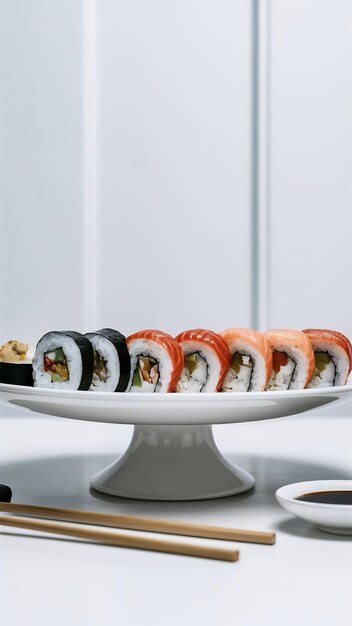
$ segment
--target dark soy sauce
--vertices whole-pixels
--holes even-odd
[[[306,502],[327,504],[338,505],[352,505],[352,490],[338,490],[336,491],[326,491],[307,493],[302,495],[295,498],[297,500]]]

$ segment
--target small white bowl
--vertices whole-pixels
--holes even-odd
[[[352,535],[352,505],[314,503],[295,499],[305,494],[322,491],[352,490],[352,480],[320,480],[312,481],[300,482],[284,486],[276,491],[276,497],[279,503],[287,510],[298,517],[315,524],[319,529],[333,534]]]

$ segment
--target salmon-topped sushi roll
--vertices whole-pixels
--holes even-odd
[[[176,340],[181,347],[184,355],[184,365],[175,391],[181,393],[190,392],[213,392],[220,391],[225,376],[229,366],[230,354],[226,344],[220,336],[212,331],[202,329],[186,330],[178,335],[177,334]]]
[[[265,335],[255,330],[243,328],[231,328],[221,331],[219,334],[225,342],[231,354],[231,361],[225,378],[222,387],[222,391],[227,392],[250,391],[259,391],[264,390],[268,382],[272,368],[272,351],[269,341]]]
[[[151,393],[170,392],[174,391],[182,370],[183,364],[183,353],[180,346],[171,335],[159,330],[143,330],[131,335],[127,339],[127,347],[130,355],[131,365],[131,374],[128,391],[133,392],[147,392]]]
[[[314,351],[315,362],[315,366],[312,378],[307,386],[308,388],[319,387],[328,387],[341,385],[345,385],[352,367],[352,345],[348,338],[343,334],[336,331],[325,329],[307,329],[303,331],[310,340]]]
[[[310,341],[307,335],[300,330],[284,329],[275,329],[266,332],[265,334],[271,345],[273,357],[272,372],[267,386],[267,390],[303,389],[311,379],[314,369],[314,352]]]

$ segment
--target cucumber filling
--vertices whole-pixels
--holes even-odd
[[[295,361],[288,356],[285,352],[273,350],[273,367],[267,390],[288,390],[293,380],[296,365]]]
[[[308,387],[330,386],[334,386],[336,377],[336,367],[334,362],[330,356],[327,352],[314,352],[315,362],[315,369],[311,380]]]
[[[69,372],[66,358],[62,348],[60,347],[50,352],[44,353],[44,370],[50,374],[51,378],[51,382],[57,382],[61,383],[69,380]]]
[[[176,390],[178,392],[201,392],[208,379],[208,364],[205,358],[198,352],[196,352],[185,355],[184,366]]]
[[[107,363],[101,354],[96,350],[94,350],[94,368],[93,372],[92,385],[97,386],[101,383],[105,383],[108,377]]]
[[[159,367],[159,362],[151,356],[139,355],[137,359],[137,364],[133,376],[131,391],[145,391],[154,392],[159,381],[160,376]]]
[[[222,389],[224,392],[241,391],[249,391],[252,385],[251,384],[253,369],[253,362],[250,356],[239,352],[235,352],[232,357],[230,368],[225,378]]]

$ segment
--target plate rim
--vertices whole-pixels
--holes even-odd
[[[331,403],[340,404],[348,401],[352,393],[352,386],[333,387],[299,390],[222,393],[211,392],[203,393],[162,393],[158,394],[146,393],[104,392],[52,389],[11,385],[0,382],[0,403],[48,415],[85,421],[103,422],[141,426],[151,425],[184,426],[214,425],[231,423],[254,422],[279,418],[302,413]]]
[[[84,400],[88,398],[99,400],[126,400],[129,402],[137,401],[158,402],[179,402],[186,400],[208,401],[211,399],[217,398],[214,402],[222,401],[227,402],[234,399],[238,400],[251,399],[252,401],[265,399],[270,400],[299,397],[341,394],[345,393],[352,392],[352,384],[332,387],[319,387],[307,389],[271,391],[237,392],[219,393],[220,392],[190,393],[152,393],[140,392],[136,393],[120,392],[88,391],[74,390],[65,389],[65,390],[40,387],[32,387],[21,385],[16,385],[5,383],[0,383],[0,395],[10,393],[14,395],[18,395],[29,394],[33,396],[45,396],[52,397],[57,399],[61,397],[67,399],[80,399]]]

